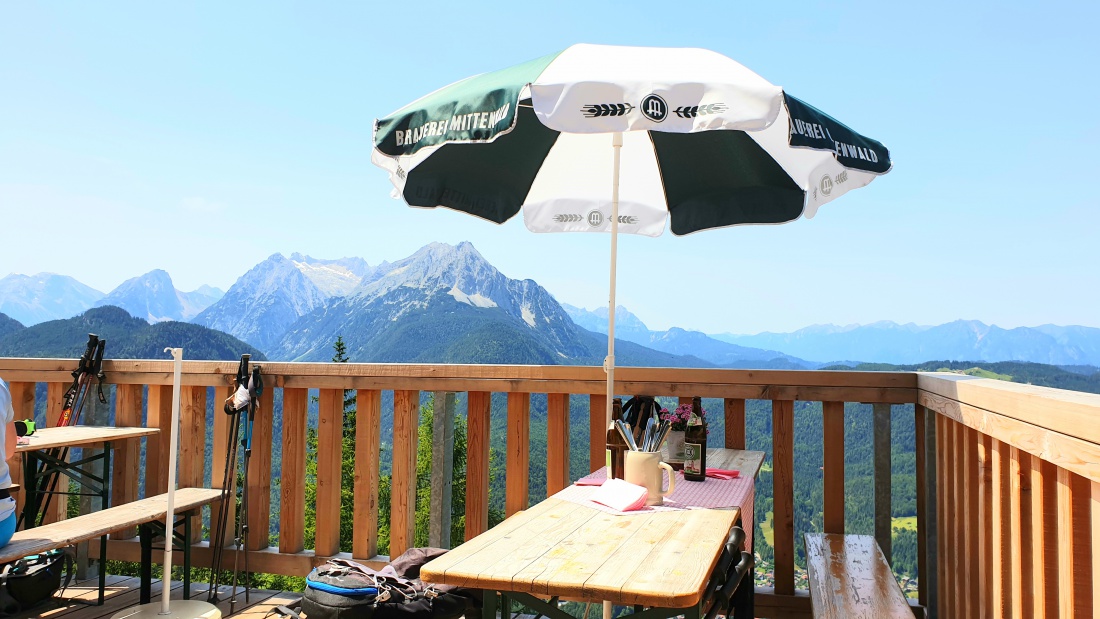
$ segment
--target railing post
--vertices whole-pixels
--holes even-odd
[[[892,562],[892,516],[891,483],[892,464],[891,459],[891,404],[875,403],[873,407],[874,482],[874,523],[875,537],[887,561]]]
[[[465,506],[465,539],[469,540],[488,529],[489,475],[490,453],[490,426],[491,394],[487,392],[467,392],[467,435],[468,439],[467,458],[467,490]]]
[[[936,413],[927,409],[919,404],[915,404],[915,417],[917,468],[918,558],[918,599],[926,609],[927,619],[934,619],[938,618],[937,605],[938,524],[937,519],[937,452]]]
[[[204,475],[206,432],[207,387],[202,386],[191,386],[181,389],[181,409],[179,435],[180,445],[177,487],[203,487]],[[191,520],[192,544],[202,540],[202,518],[198,509]]]
[[[569,394],[561,393],[548,393],[547,398],[548,416],[547,425],[548,444],[547,449],[547,496],[550,496],[566,487],[570,482],[570,473],[569,398]]]
[[[724,398],[725,448],[730,449],[744,450],[746,443],[746,428],[745,421],[746,403],[744,399],[738,398]]]
[[[530,416],[530,393],[518,392],[510,392],[507,399],[506,482],[506,517],[528,508],[529,498]]]
[[[307,457],[308,388],[283,388],[282,433],[282,472],[280,482],[280,520],[279,543],[280,552],[295,553],[304,550],[305,512],[305,477]],[[232,418],[223,414],[218,417],[226,419],[223,424],[227,425]],[[229,519],[233,517],[230,509]],[[234,485],[231,479],[230,488]]]
[[[608,427],[606,421],[606,394],[591,394],[589,398],[590,418],[590,435],[589,439],[590,447],[590,470],[594,472],[604,466],[606,461],[606,432]]]
[[[793,468],[794,400],[772,400],[773,458],[773,534],[775,565],[775,592],[779,595],[794,595],[794,523]]]
[[[269,389],[257,401],[257,407],[252,434],[252,452],[250,458],[248,477],[249,484],[248,533],[248,548],[254,550],[263,550],[270,546],[270,521],[271,461],[273,445],[273,389]]]
[[[356,456],[353,490],[354,503],[353,516],[357,525],[353,532],[353,557],[369,560],[378,554],[378,509],[380,477],[381,421],[381,391],[374,389],[359,389],[356,394],[355,452]]]
[[[450,548],[451,513],[453,466],[455,394],[451,392],[436,391],[433,396],[432,460],[431,477],[429,528],[429,546],[440,548]]]
[[[419,390],[394,390],[394,445],[392,471],[391,496],[391,529],[389,555],[395,558],[413,546],[415,535],[415,517],[417,453],[419,410]]]
[[[845,529],[845,465],[844,402],[823,402],[823,465],[824,469],[823,490],[823,532],[842,534]]]

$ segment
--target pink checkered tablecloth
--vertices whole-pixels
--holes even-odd
[[[665,497],[663,506],[647,506],[639,510],[625,512],[614,509],[591,500],[591,496],[597,491],[599,485],[586,485],[572,484],[557,493],[552,497],[580,504],[607,513],[625,516],[670,511],[740,507],[742,514],[742,522],[747,536],[746,547],[750,548],[753,525],[754,479],[746,474],[730,480],[708,478],[703,482],[689,482],[684,480],[682,471],[677,471],[676,490],[670,495]],[[596,482],[606,479],[606,466],[577,481]],[[665,476],[663,485],[667,485],[667,472]]]
[[[676,471],[676,490],[664,499],[664,505],[649,506],[633,511],[620,511],[594,501],[591,497],[600,486],[591,484],[607,478],[607,466],[576,480],[586,485],[573,484],[559,491],[554,497],[619,516],[628,516],[661,511],[678,511],[686,509],[715,509],[727,507],[741,507],[741,522],[747,536],[746,548],[752,548],[752,513],[753,478],[748,475],[741,475],[733,479],[715,479],[708,476],[704,482],[685,482],[683,471]],[[669,484],[668,473],[664,473],[664,487]]]

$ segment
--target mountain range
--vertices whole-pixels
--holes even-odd
[[[274,254],[245,273],[224,293],[207,285],[189,293],[176,290],[169,275],[159,269],[131,279],[105,295],[67,276],[43,273],[34,276],[10,275],[0,280],[0,344],[12,333],[60,317],[68,318],[97,306],[117,306],[147,323],[188,322],[231,335],[277,360],[328,361],[337,335],[343,339],[351,361],[473,363],[600,364],[606,352],[607,308],[588,310],[561,303],[533,280],[513,280],[504,276],[467,242],[452,246],[434,242],[406,258],[373,266],[360,258],[322,260],[299,254]],[[624,307],[616,309],[617,363],[625,365],[803,369],[868,362],[910,364],[931,360],[1028,361],[1088,369],[1100,365],[1100,328],[1050,325],[1005,329],[975,321],[958,321],[935,327],[890,322],[846,326],[816,325],[791,333],[709,334],[677,328],[654,332]],[[14,354],[1,345],[0,354]]]
[[[4,333],[0,326],[0,355],[11,357],[77,358],[83,353],[88,333],[95,333],[107,341],[105,357],[119,359],[168,359],[163,350],[166,346],[183,347],[186,359],[217,360],[235,360],[245,353],[251,354],[257,361],[266,359],[262,352],[230,335],[193,324],[175,321],[165,321],[152,324],[116,306],[103,306],[90,309],[72,318],[44,322]]]

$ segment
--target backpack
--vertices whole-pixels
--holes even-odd
[[[455,619],[481,604],[481,591],[445,585],[428,584],[419,579],[420,567],[432,559],[446,553],[445,549],[431,548],[414,548],[407,551],[381,570],[375,570],[354,561],[339,559],[333,559],[313,569],[307,577],[300,611],[309,619]]]
[[[661,407],[653,396],[637,395],[630,398],[623,406],[623,422],[631,426],[636,441],[640,442],[647,423],[651,418],[659,423]]]
[[[15,614],[29,609],[45,601],[52,599],[55,592],[68,586],[74,574],[74,561],[70,554],[60,548],[35,555],[31,555],[6,564],[0,570],[0,615]],[[62,585],[62,572],[66,575]]]

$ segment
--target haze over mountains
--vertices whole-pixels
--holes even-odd
[[[269,359],[324,361],[330,359],[336,336],[343,337],[351,361],[471,363],[601,364],[606,351],[607,308],[588,310],[560,303],[533,280],[513,280],[504,276],[467,242],[453,246],[433,242],[407,258],[374,266],[359,258],[324,260],[298,254],[274,254],[242,275],[227,292],[206,286],[190,292],[176,291],[168,274],[160,269],[131,279],[105,295],[69,277],[54,274],[10,275],[0,280],[0,343],[6,334],[53,319],[73,317],[93,307],[116,306],[149,323],[190,322],[231,335],[265,353]],[[847,326],[815,325],[792,333],[708,334],[676,328],[655,332],[622,306],[616,312],[617,361],[625,365],[814,369],[839,362],[919,363],[931,360],[1028,361],[1058,365],[1100,365],[1100,328],[1049,325],[1009,329],[964,320],[936,326],[901,325],[891,322]]]

